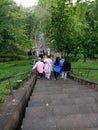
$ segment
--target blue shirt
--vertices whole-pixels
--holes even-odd
[[[60,61],[59,65],[55,65],[55,61],[52,62],[53,68],[53,70],[56,72],[60,72],[62,64],[61,63]]]

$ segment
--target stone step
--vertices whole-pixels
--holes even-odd
[[[84,105],[88,103],[96,103],[96,101],[94,97],[75,97],[69,98],[65,97],[64,99],[64,95],[60,95],[59,97],[59,94],[55,96],[45,96],[44,98],[40,98],[40,96],[35,98],[33,98],[29,101],[28,106],[28,107],[35,106],[46,106],[44,105],[48,103],[50,106],[64,105],[75,104],[84,104]]]
[[[23,123],[21,127],[21,130],[57,130],[55,120],[51,118],[46,118],[48,119],[41,119],[37,120],[33,119],[26,120],[25,118],[23,121]]]
[[[28,119],[33,119],[31,118],[38,119],[44,119],[48,118],[53,117],[53,108],[48,106],[41,106],[39,107],[27,107],[26,110],[25,118]]]
[[[32,100],[35,97],[37,98],[38,97],[44,98],[44,97],[53,97],[56,96],[56,97],[60,95],[64,95],[65,97],[87,97],[87,96],[91,96],[91,97],[98,97],[98,92],[95,91],[91,91],[91,90],[81,90],[77,92],[77,91],[73,91],[73,90],[66,90],[66,92],[65,91],[62,91],[63,90],[59,91],[58,90],[56,91],[55,89],[54,91],[50,91],[50,92],[48,91],[48,92],[37,92],[36,93],[35,92],[31,95],[30,99]],[[61,92],[62,91],[62,92]]]
[[[90,89],[80,89],[78,90],[74,88],[70,89],[69,87],[69,89],[65,89],[64,87],[64,89],[60,88],[56,88],[58,89],[54,89],[48,90],[50,89],[42,91],[41,89],[41,91],[37,91],[32,94],[38,95],[42,94],[41,95],[43,94],[44,96],[44,94],[49,95],[62,94],[75,94],[73,95],[84,93],[91,93],[96,92],[94,90]]]
[[[73,114],[71,115],[78,114],[87,114],[94,113],[98,113],[98,103],[97,105],[92,103],[88,104],[84,104],[86,105],[82,104],[77,104],[69,105],[65,106],[61,105],[57,107],[58,106],[53,106],[52,109],[53,107],[53,112],[56,118],[61,117],[62,118],[63,116],[63,118],[68,115],[69,115]]]
[[[88,128],[86,129],[69,129],[72,130],[98,130],[98,128]]]
[[[83,89],[89,89],[85,86],[80,84],[79,85],[71,84],[63,84],[59,83],[54,85],[56,86],[54,86],[51,84],[50,83],[45,85],[43,83],[39,84],[36,84],[37,87],[33,90],[36,91],[38,90],[39,91],[46,89],[44,90],[48,89],[46,90],[51,89],[62,88],[66,88],[66,89],[70,88]],[[41,84],[41,88],[40,86]],[[43,84],[43,85],[42,86],[42,84]]]
[[[41,82],[38,81],[34,90],[34,92],[38,91],[41,92],[39,91],[43,91],[47,90],[45,91],[49,90],[50,92],[51,89],[56,90],[54,89],[58,89],[62,88],[60,89],[64,88],[69,89],[67,88],[72,88],[75,89],[73,88],[80,89],[89,89],[84,85],[82,85],[76,82],[74,82],[70,80],[70,83],[68,83],[65,81],[66,82],[62,81],[61,82],[59,81],[55,82],[55,86],[54,84],[54,80],[53,83],[51,80],[47,81],[42,81],[44,80],[40,81]]]
[[[98,97],[98,92],[94,91],[95,92],[90,91],[92,92],[88,91],[81,91],[83,92],[73,93],[75,92],[71,93],[67,93],[59,94],[61,93],[57,94],[56,93],[54,94],[48,94],[47,92],[45,93],[46,92],[39,93],[41,92],[35,93],[34,92],[30,98],[30,100],[36,99],[37,98],[38,99],[51,98],[51,99],[57,97],[62,97],[63,95],[64,99],[66,98],[70,98],[83,97],[94,97],[97,101]]]
[[[22,130],[72,130],[81,129],[85,130],[83,129],[94,128],[98,128],[98,113],[91,113],[87,114],[76,114],[72,115],[74,114],[71,115],[71,114],[64,117],[65,118],[60,117],[56,118],[58,117],[51,117],[51,116],[48,118],[32,118],[34,117],[27,119],[25,117],[24,121],[23,119]]]
[[[52,77],[50,80],[43,79],[37,81],[35,88],[32,95],[31,94],[30,100],[26,109],[25,117],[24,118],[22,124],[22,129],[20,130],[98,130],[98,92],[97,92],[93,89],[88,89],[85,85],[81,85],[81,84],[75,81],[68,79],[65,82],[62,78],[56,81],[54,81]]]
[[[94,128],[98,128],[98,113],[88,113],[90,114],[86,113],[88,114],[81,114],[69,115],[63,118],[56,118],[56,122],[57,128],[61,129],[62,130],[66,129],[64,128],[69,129],[79,129]]]
[[[35,119],[38,118],[56,117],[56,118],[60,117],[63,118],[68,115],[79,114],[95,113],[98,113],[98,105],[96,105],[92,103],[89,104],[85,104],[85,108],[83,104],[77,104],[76,106],[76,104],[65,106],[62,105],[58,106],[51,106],[46,104],[45,106],[33,107],[27,107],[26,109],[26,113],[25,117],[26,119],[33,118]]]

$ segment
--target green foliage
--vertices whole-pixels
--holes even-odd
[[[76,62],[80,59],[83,59],[82,55],[78,54],[77,53],[76,57],[74,53],[72,54],[72,53],[68,55],[70,56],[68,56],[71,62]]]
[[[97,42],[98,36],[98,12],[97,8],[98,4],[97,0],[91,2],[87,1],[77,0],[76,3],[73,4],[71,0],[49,0],[49,3],[46,2],[46,0],[39,0],[39,2],[38,9],[41,5],[41,10],[44,7],[43,11],[48,15],[43,15],[43,12],[40,15],[39,17],[43,17],[39,19],[42,23],[44,27],[44,32],[49,35],[45,35],[49,38],[51,44],[55,49],[60,51],[66,54],[67,55],[73,54],[75,57],[80,53],[82,53],[84,55],[84,59],[86,59],[88,57],[95,57],[95,56],[98,52],[97,53],[98,47],[97,48],[98,40]],[[46,16],[48,20],[45,20]],[[38,12],[42,12],[41,11],[38,11]],[[43,21],[44,18],[44,23]]]
[[[7,46],[6,49],[10,47],[9,44],[11,44],[13,46],[17,46],[23,50],[29,50],[27,49],[31,48],[33,40],[32,36],[31,36],[34,24],[34,20],[33,15],[30,17],[29,16],[30,16],[31,12],[27,13],[29,11],[24,8],[20,6],[16,6],[18,5],[12,0],[1,0],[0,3],[0,45],[1,43],[0,48],[0,52],[2,51],[2,53],[6,50],[1,50]],[[26,29],[27,27],[27,23],[29,28],[30,27],[31,27],[30,30]],[[28,19],[30,20],[32,21],[27,21],[27,17],[29,17]],[[33,19],[31,20],[31,19],[32,16]],[[14,47],[10,48],[13,49],[13,48]],[[29,38],[28,36],[29,34]]]
[[[32,39],[35,38],[35,33],[37,26],[37,22],[33,9],[34,8],[25,10],[25,33],[28,37]]]
[[[97,44],[98,34],[98,13],[97,8],[98,4],[97,0],[92,2],[82,2],[81,0],[77,1],[74,5],[70,0],[49,0],[48,2],[45,0],[39,0],[38,6],[36,7],[34,12],[34,8],[31,8],[25,9],[20,6],[17,6],[16,3],[11,0],[1,0],[0,3],[0,43],[3,43],[1,49],[0,47],[0,52],[2,47],[3,48],[5,43],[9,49],[8,45],[9,43],[14,44],[26,51],[31,48],[33,42],[35,37],[39,30],[38,31],[39,26],[37,26],[40,22],[42,23],[42,27],[44,31],[45,37],[47,37],[47,41],[51,43],[54,47],[60,51],[61,51],[67,55],[73,53],[75,57],[77,56],[79,52],[82,52],[82,54],[88,57],[93,57],[97,54],[98,50]],[[1,51],[4,52],[3,50]]]
[[[27,55],[27,53],[25,51],[18,47],[20,45],[15,45],[10,43],[6,44],[8,43],[5,44],[3,43],[0,44],[1,45],[0,52],[0,62],[3,61],[3,62],[8,61],[12,61],[17,60],[26,59]]]

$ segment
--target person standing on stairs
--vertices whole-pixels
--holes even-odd
[[[62,67],[62,79],[63,77],[65,81],[70,72],[71,68],[71,62],[70,64],[69,60],[67,56],[64,60]]]
[[[60,58],[58,56],[55,61],[52,62],[53,67],[54,79],[54,80],[58,80],[58,76],[59,76],[62,64],[61,65]]]
[[[43,63],[41,58],[39,56],[38,60],[33,67],[32,70],[36,70],[35,69],[37,70],[38,78],[42,78],[43,77],[44,69],[44,63]]]
[[[51,73],[51,69],[52,71],[51,67],[51,63],[49,61],[45,61],[44,71],[45,73],[45,78],[50,79]]]

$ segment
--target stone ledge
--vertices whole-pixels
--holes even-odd
[[[18,126],[21,120],[21,119],[23,116],[25,109],[26,106],[31,95],[35,85],[36,81],[36,75],[31,76],[26,82],[25,81],[24,88],[22,87],[18,90],[14,92],[15,94],[15,102],[12,102],[12,98],[11,97],[0,106],[0,130],[15,130]]]
[[[78,82],[80,82],[80,83],[85,85],[89,88],[98,90],[98,82],[92,81],[84,78],[78,77],[74,75],[70,74],[70,78]]]

